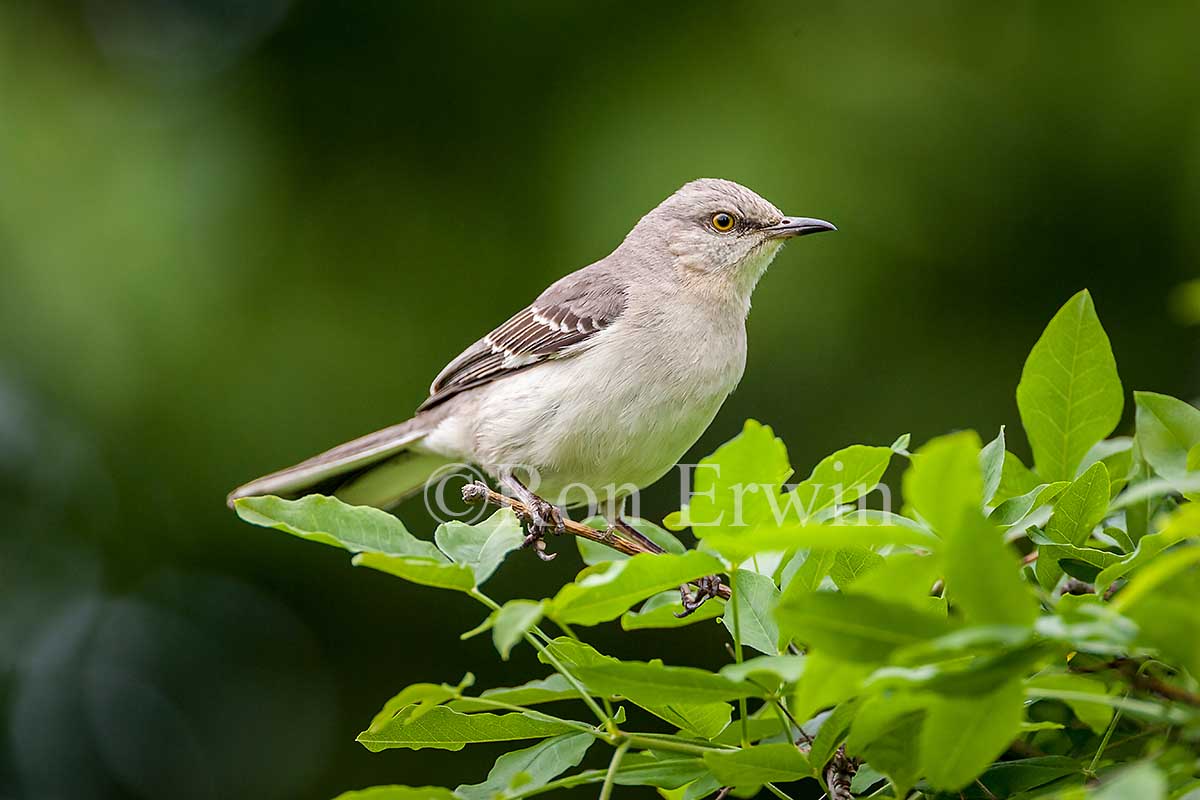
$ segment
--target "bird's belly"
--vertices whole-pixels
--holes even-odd
[[[481,464],[493,472],[505,466],[522,468],[537,487],[534,491],[549,500],[573,507],[627,495],[652,483],[667,473],[706,429],[740,377],[743,361],[698,365],[608,363],[601,359],[585,359],[567,359],[508,378],[487,396],[476,433],[476,450]]]

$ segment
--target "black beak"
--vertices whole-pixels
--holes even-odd
[[[776,224],[762,229],[769,235],[779,238],[789,238],[827,231],[834,231],[838,229],[831,223],[820,219],[803,217],[786,217]]]

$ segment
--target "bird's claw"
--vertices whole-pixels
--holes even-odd
[[[549,531],[559,535],[565,532],[565,523],[561,512],[557,507],[542,499],[535,497],[526,502],[527,515],[526,520],[527,534],[523,540],[522,547],[527,548],[532,547],[536,555],[543,561],[552,561],[557,554],[546,552],[545,534]]]
[[[684,618],[691,615],[697,610],[710,598],[716,598],[721,584],[720,578],[715,575],[710,575],[699,578],[695,582],[697,588],[694,593],[690,591],[687,584],[680,586],[680,593],[683,610],[674,614],[678,618]]]

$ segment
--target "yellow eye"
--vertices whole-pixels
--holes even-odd
[[[711,219],[711,223],[714,229],[720,232],[727,232],[733,229],[736,221],[733,215],[726,212],[717,212]]]

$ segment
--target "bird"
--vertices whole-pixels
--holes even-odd
[[[546,560],[544,533],[563,530],[563,510],[588,505],[606,517],[611,527],[646,541],[622,516],[626,498],[666,475],[706,430],[743,375],[747,353],[746,321],[756,286],[784,243],[793,238],[838,229],[825,220],[788,215],[746,186],[722,178],[689,181],[643,216],[609,255],[554,282],[532,302],[456,356],[433,380],[428,396],[409,420],[361,437],[239,487],[227,496],[230,507],[240,498],[263,495],[291,497],[327,492],[347,503],[389,509],[419,491],[448,465],[467,464],[479,467],[527,506],[527,541]]]

